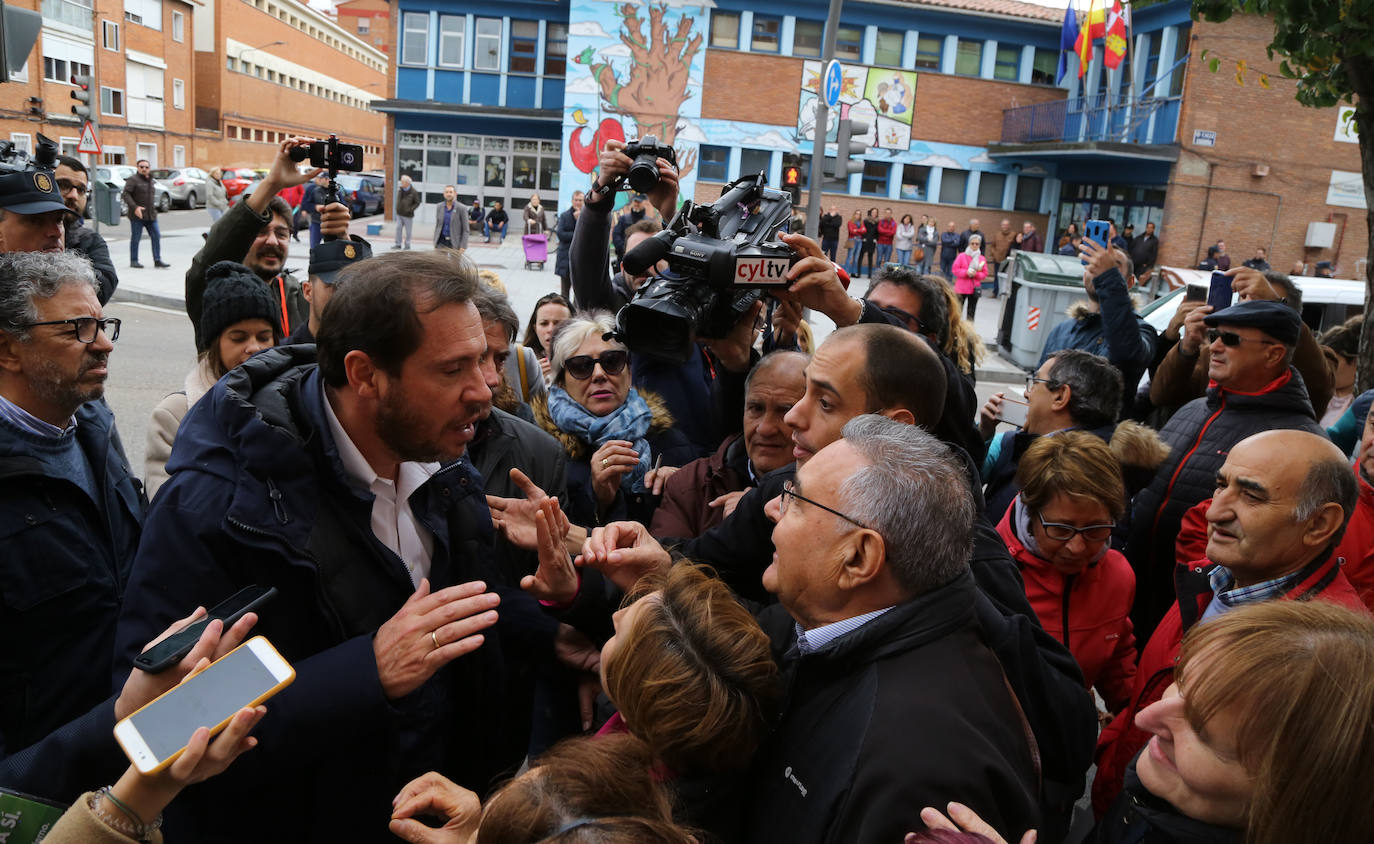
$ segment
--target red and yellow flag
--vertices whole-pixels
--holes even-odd
[[[1108,69],[1116,69],[1124,59],[1128,45],[1127,12],[1120,0],[1114,0],[1106,25],[1104,39],[1104,63]]]
[[[1094,9],[1092,0],[1090,0],[1087,14],[1082,20],[1077,40],[1075,41],[1074,50],[1078,60],[1078,76],[1080,80],[1084,75],[1092,53],[1092,42],[1095,37],[1100,37],[1105,31],[1105,17],[1102,9]]]

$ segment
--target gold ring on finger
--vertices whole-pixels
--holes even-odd
[[[440,644],[437,639],[437,630],[431,632],[431,638],[433,642],[434,646],[436,650],[440,648]]]

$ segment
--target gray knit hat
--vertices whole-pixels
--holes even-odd
[[[260,318],[267,321],[278,339],[282,337],[280,310],[273,298],[269,286],[243,264],[230,261],[220,261],[207,270],[200,325],[202,338],[208,347],[227,327],[245,319]]]

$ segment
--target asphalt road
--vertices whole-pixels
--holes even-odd
[[[186,376],[195,363],[194,344],[191,325],[184,313],[139,305],[114,302],[105,308],[105,314],[122,320],[120,337],[110,358],[110,373],[106,387],[106,400],[114,412],[126,453],[136,474],[142,478],[146,432],[152,411],[167,394],[181,390]]]

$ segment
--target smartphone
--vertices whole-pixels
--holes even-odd
[[[1110,226],[1110,222],[1105,220],[1088,220],[1085,224],[1084,230],[1086,238],[1095,242],[1101,247],[1105,249],[1110,248],[1109,238]],[[1088,260],[1084,259],[1081,262],[1086,265]]]
[[[246,587],[208,611],[207,615],[183,628],[142,653],[134,659],[134,666],[148,673],[160,673],[183,659],[194,646],[211,620],[221,619],[226,630],[248,612],[256,611],[275,597],[278,591],[275,587],[253,586]]]
[[[1212,273],[1207,298],[1207,304],[1212,307],[1215,312],[1231,306],[1233,297],[1232,278],[1224,272],[1217,271]]]
[[[1004,396],[996,417],[999,421],[1014,425],[1019,428],[1024,427],[1028,410],[1028,402]]]
[[[1184,301],[1190,301],[1205,302],[1208,297],[1209,285],[1190,283],[1186,286]]]
[[[264,637],[258,635],[116,724],[114,736],[137,770],[144,774],[156,773],[174,761],[184,749],[194,731],[202,726],[209,727],[213,735],[223,729],[238,710],[259,704],[288,686],[295,678],[295,671]]]

